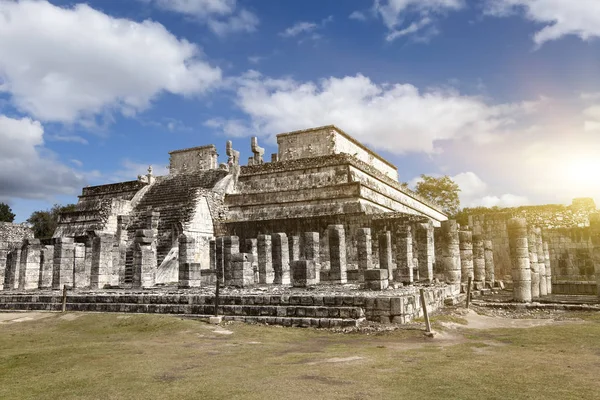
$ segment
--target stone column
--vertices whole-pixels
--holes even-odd
[[[18,288],[21,290],[27,290],[38,289],[40,268],[41,248],[41,242],[37,239],[25,239],[21,251],[20,266],[19,271]]]
[[[302,237],[303,239],[301,251],[301,254],[305,260],[311,260],[315,262],[315,277],[316,283],[320,283],[320,271],[321,267],[320,260],[320,236],[318,232],[305,232]]]
[[[254,275],[254,283],[259,283],[258,259],[258,248],[257,239],[246,239],[245,243],[246,251],[249,257],[249,261],[251,262],[252,268]]]
[[[478,225],[473,227],[473,256],[474,278],[477,287],[485,287],[486,274],[485,263],[485,250],[483,237],[482,230],[481,226]]]
[[[343,225],[329,225],[327,229],[328,234],[330,265],[330,281],[334,283],[347,283],[346,247],[345,240],[345,231]]]
[[[223,254],[224,276],[224,284],[227,286],[232,285],[233,275],[232,270],[232,266],[231,261],[233,254],[237,254],[240,252],[239,245],[239,236],[227,236],[223,238]]]
[[[273,283],[277,284],[288,285],[291,283],[290,270],[289,249],[288,238],[285,233],[275,233],[271,235],[272,243],[272,259],[274,274],[274,278]]]
[[[404,226],[398,230],[396,241],[396,260],[397,268],[396,273],[397,275],[396,280],[398,280],[404,284],[409,285],[413,283],[414,279],[413,251],[412,232],[411,226]]]
[[[216,240],[215,258],[216,264],[216,278],[219,279],[220,284],[223,285],[224,283],[224,237],[217,237]]]
[[[491,240],[484,240],[484,249],[485,271],[485,280],[493,289],[495,281],[495,269],[493,251],[493,244]]]
[[[536,246],[536,251],[538,255],[539,284],[538,288],[540,296],[545,296],[548,294],[547,289],[547,283],[545,258],[544,247],[543,249],[542,231],[540,227],[536,227],[534,231],[535,232]],[[532,292],[532,297],[534,297],[533,294]]]
[[[4,284],[6,269],[6,267],[8,263],[8,243],[1,240],[0,241],[0,291],[4,289]]]
[[[40,267],[40,271],[38,285],[40,289],[52,289],[53,268],[54,246],[50,245],[46,245],[41,247]]]
[[[112,284],[113,278],[113,255],[114,237],[112,234],[100,233],[94,236],[92,240],[92,252],[90,284],[90,289],[102,289],[106,286]]]
[[[305,287],[313,285],[319,283],[317,275],[316,262],[313,260],[297,260],[291,261],[292,281],[292,285],[295,287]]]
[[[95,231],[89,231],[85,243],[85,251],[84,256],[85,270],[88,276],[88,281],[86,286],[91,287],[91,276],[93,253],[93,240],[95,236]],[[109,252],[111,259],[111,271],[108,272],[112,274],[112,258],[113,254],[112,249],[112,244]],[[110,280],[110,274],[109,277]],[[107,283],[110,284],[110,282]]]
[[[393,276],[392,248],[391,239],[391,231],[386,231],[380,233],[378,237],[379,251],[379,268],[388,270],[388,277],[391,279]]]
[[[384,290],[388,288],[389,284],[389,278],[387,269],[373,269],[365,271],[365,284],[367,289],[374,290]]]
[[[441,262],[447,284],[459,284],[461,281],[461,265],[459,241],[458,228],[458,223],[454,220],[441,221],[441,237],[442,241],[441,246],[441,252],[442,258]]]
[[[272,284],[274,281],[274,275],[272,254],[272,241],[270,235],[259,235],[257,239],[258,264],[259,274],[259,284]]]
[[[18,289],[19,285],[20,266],[21,254],[21,248],[16,248],[8,253],[7,258],[7,265],[5,270],[4,283],[4,290],[11,290]]]
[[[531,294],[532,298],[539,298],[540,294],[540,277],[538,261],[537,242],[536,233],[534,227],[528,227],[528,234],[527,238],[528,242],[528,248],[529,258],[531,273]]]
[[[434,277],[433,270],[434,254],[433,225],[430,221],[425,223],[420,223],[416,224],[417,255],[418,261],[419,281],[431,283]]]
[[[84,288],[90,286],[90,270],[86,270],[85,253],[85,243],[75,243],[74,255],[73,276],[73,288]]]
[[[290,261],[296,260],[300,260],[301,259],[300,254],[300,237],[298,236],[290,236],[289,238],[288,236],[289,243],[288,241],[289,247],[289,253]]]
[[[216,258],[216,239],[211,239],[209,242],[209,269],[214,271],[216,268],[217,263]]]
[[[52,289],[57,290],[61,290],[65,286],[72,288],[73,284],[74,256],[75,243],[73,238],[64,237],[55,239],[54,248],[53,274],[52,285]]]
[[[527,236],[527,221],[523,218],[513,218],[507,221],[507,226],[512,267],[513,291],[513,300],[519,302],[530,302],[532,299],[531,284],[531,272],[529,254],[529,248]]]
[[[190,264],[195,262],[194,252],[195,250],[195,239],[190,235],[182,234],[178,236],[179,258],[179,264],[183,264],[188,263]]]
[[[201,263],[185,263],[179,262],[179,269],[178,280],[179,288],[183,289],[192,288],[197,288],[201,287]]]
[[[232,278],[231,285],[238,287],[248,287],[254,284],[254,273],[251,262],[247,253],[237,253],[232,255],[231,259],[232,271]],[[288,282],[289,280],[289,270],[288,272]]]
[[[134,242],[133,267],[133,271],[132,288],[146,288],[154,286],[157,267],[157,260],[155,246],[156,240],[153,229],[147,229],[143,230],[137,230]]]
[[[364,271],[368,270],[373,268],[372,261],[372,249],[371,228],[362,228],[357,231],[357,257],[359,273],[359,280],[364,281]]]
[[[127,244],[128,234],[127,229],[130,222],[130,216],[120,215],[117,218],[117,231],[115,237],[115,246],[113,249],[113,272],[114,272],[111,284],[124,287],[125,283],[125,273],[127,249]]]
[[[467,283],[469,277],[474,278],[473,258],[473,254],[472,231],[463,230],[459,232],[459,244],[460,248],[461,270],[461,278],[463,283]]]
[[[547,294],[551,294],[552,292],[552,273],[550,257],[549,248],[547,243],[543,241],[543,249],[545,256],[546,278],[546,286]]]

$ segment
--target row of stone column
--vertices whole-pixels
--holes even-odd
[[[527,222],[524,218],[511,218],[507,224],[511,260],[512,266],[513,290],[513,300],[520,302],[529,302],[536,298],[552,293],[551,273],[549,252],[547,243],[543,242],[541,229],[537,227],[528,227]]]

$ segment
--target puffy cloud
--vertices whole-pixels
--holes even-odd
[[[358,20],[359,21],[363,21],[367,20],[367,18],[365,14],[363,12],[359,11],[354,11],[347,17],[350,19]]]
[[[578,0],[574,1],[560,0],[488,0],[486,14],[502,17],[524,10],[526,18],[537,23],[546,25],[536,32],[533,39],[538,46],[548,41],[555,40],[567,35],[575,35],[585,40],[595,37],[600,37],[600,2],[596,0]]]
[[[0,0],[0,83],[0,91],[9,93],[14,104],[21,110],[43,121],[73,122],[88,121],[97,115],[117,111],[126,115],[131,115],[148,107],[156,96],[163,92],[181,95],[193,95],[203,93],[221,80],[221,71],[203,61],[201,51],[196,45],[177,38],[158,23],[146,21],[140,23],[125,19],[114,18],[83,4],[64,9],[45,1],[22,0],[18,1]]]
[[[28,118],[15,119],[0,115],[0,166],[0,201],[8,201],[12,198],[41,199],[47,199],[53,196],[63,194],[75,194],[84,184],[83,176],[57,161],[43,146],[44,129],[41,123]]]
[[[283,37],[293,37],[303,32],[309,32],[314,30],[319,26],[315,23],[311,22],[299,22],[288,28],[279,34]]]
[[[528,108],[523,105],[489,105],[477,97],[465,96],[453,91],[435,89],[423,92],[411,84],[377,84],[362,75],[323,79],[319,82],[299,82],[292,79],[269,79],[253,71],[236,80],[237,92],[236,101],[240,109],[249,116],[247,132],[268,135],[314,126],[334,124],[347,131],[361,141],[376,148],[399,154],[409,152],[435,153],[438,149],[437,144],[441,141],[467,137],[480,142],[495,140],[500,131],[512,124],[514,117]],[[226,126],[226,120],[212,119],[208,126],[221,127]],[[234,120],[235,131],[239,132],[240,120]]]
[[[215,33],[222,36],[230,33],[241,32],[254,32],[259,23],[259,18],[253,13],[243,8],[238,10],[236,0],[138,0],[148,3],[152,3],[156,6],[161,9],[186,15],[194,18],[200,22],[207,24],[210,29]]]
[[[459,195],[461,203],[461,207],[475,207],[479,206],[490,207],[496,206],[501,207],[512,207],[529,204],[529,199],[525,196],[520,196],[508,193],[497,195],[490,194],[490,191],[494,191],[475,173],[470,171],[457,174],[451,178],[458,184],[461,191]]]
[[[375,0],[373,7],[375,11],[381,18],[384,24],[388,29],[387,41],[392,41],[397,38],[403,36],[423,32],[421,39],[426,39],[438,32],[434,26],[435,16],[458,10],[465,6],[464,0]],[[407,25],[406,22],[408,16],[416,16],[411,23]]]

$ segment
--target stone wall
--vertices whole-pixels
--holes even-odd
[[[0,222],[0,290],[2,290],[4,286],[4,280],[7,261],[8,252],[12,250],[21,247],[24,239],[33,239],[34,235],[31,229],[24,225],[5,222]]]
[[[218,167],[217,156],[218,156],[216,148],[213,144],[207,146],[203,146],[179,150],[169,152],[170,156],[170,167],[169,165],[170,174],[182,173],[195,171],[215,169]]]

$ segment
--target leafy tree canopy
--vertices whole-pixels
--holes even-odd
[[[460,208],[460,203],[459,196],[460,188],[449,176],[435,177],[425,175],[421,175],[421,180],[417,184],[415,190],[416,193],[429,200],[440,205],[445,213],[451,217],[457,214]]]
[[[61,212],[67,212],[75,210],[75,204],[71,204],[63,206],[56,204],[48,210],[42,211],[37,211],[33,212],[27,221],[32,227],[36,238],[43,239],[51,238],[58,224],[59,216]]]
[[[12,210],[8,204],[2,203],[0,203],[0,222],[10,222],[12,223],[14,221],[15,215],[12,211]]]

